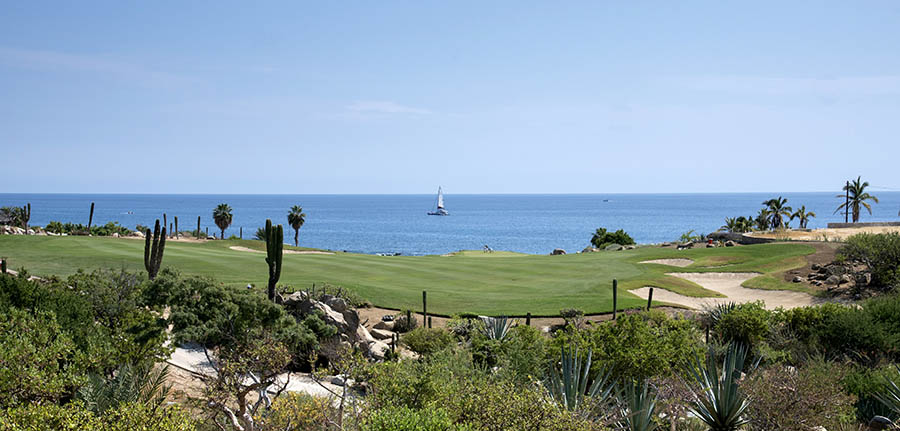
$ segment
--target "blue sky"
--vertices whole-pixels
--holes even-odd
[[[0,187],[5,192],[262,193],[432,193],[440,184],[450,193],[559,193],[812,191],[838,190],[845,179],[861,175],[876,187],[900,188],[900,144],[900,2],[578,2],[484,1],[335,2],[5,2],[0,8]]]

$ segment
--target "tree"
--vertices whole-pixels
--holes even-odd
[[[766,208],[760,209],[758,214],[754,220],[755,226],[756,224],[756,229],[761,230],[768,230],[770,226],[770,211]]]
[[[302,207],[298,205],[294,205],[290,210],[287,216],[288,222],[291,227],[295,230],[295,235],[294,239],[295,243],[295,246],[298,246],[298,232],[299,230],[305,222],[306,215],[303,211]]]
[[[807,212],[804,205],[789,217],[792,221],[795,217],[799,219],[800,227],[802,229],[806,229],[809,219],[816,216],[815,212],[809,211]]]
[[[232,215],[232,208],[228,205],[224,203],[218,205],[213,212],[213,218],[215,223],[221,230],[222,234],[221,239],[225,239],[225,230],[231,225],[233,216]]]
[[[836,195],[840,198],[846,198],[849,194],[849,202],[846,201],[837,207],[835,213],[843,209],[851,211],[853,223],[858,223],[860,215],[860,206],[865,207],[871,216],[872,212],[871,207],[866,201],[870,200],[877,204],[879,202],[877,198],[864,191],[870,184],[867,182],[861,182],[861,177],[858,177],[857,180],[852,181],[841,189],[848,193]]]
[[[770,199],[762,203],[768,211],[770,220],[770,224],[772,228],[786,227],[783,218],[791,216],[792,209],[790,206],[786,206],[787,199],[780,196],[776,198]]]
[[[598,228],[592,236],[591,243],[597,248],[602,248],[611,244],[628,245],[635,244],[634,240],[623,230],[621,229],[614,232],[609,232],[604,228]]]

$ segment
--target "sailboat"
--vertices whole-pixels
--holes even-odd
[[[429,215],[446,216],[450,215],[448,211],[444,208],[443,194],[441,187],[439,187],[438,192],[437,198],[436,209],[433,211],[426,213]]]

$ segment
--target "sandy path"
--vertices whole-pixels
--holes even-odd
[[[329,255],[333,255],[336,253],[330,252],[321,251],[313,250],[283,250],[283,254],[306,254]],[[230,246],[229,249],[237,251],[259,253],[266,253],[260,250],[256,250],[249,248],[241,246]]]
[[[753,237],[768,238],[772,239],[781,238],[788,238],[792,240],[809,241],[826,241],[843,240],[851,236],[862,233],[870,233],[874,234],[885,233],[900,232],[900,226],[870,226],[866,227],[842,228],[820,228],[809,231],[789,230],[782,233],[766,232],[763,233],[755,232],[749,235]]]
[[[692,264],[693,260],[685,258],[672,258],[670,259],[658,259],[639,262],[639,263],[652,264],[659,264],[680,267],[686,267]]]
[[[706,306],[730,302],[742,303],[763,300],[767,309],[782,307],[786,309],[812,305],[822,302],[822,300],[805,293],[789,291],[775,291],[756,289],[749,289],[740,285],[744,282],[761,274],[755,273],[669,273],[668,275],[681,278],[695,283],[707,289],[723,294],[726,298],[702,298],[685,296],[660,288],[654,288],[654,300],[682,305],[700,310]],[[648,299],[650,287],[645,287],[628,291],[644,299]]]

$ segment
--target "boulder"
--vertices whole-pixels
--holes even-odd
[[[677,247],[678,250],[687,249],[691,249],[694,247],[694,243],[693,242],[689,242],[687,243],[679,244]]]
[[[371,336],[377,340],[385,340],[392,339],[394,333],[390,331],[379,329],[372,329],[370,332]]]
[[[841,277],[837,275],[830,275],[825,281],[826,284],[832,285],[836,285],[840,284],[841,281]]]
[[[714,248],[717,246],[713,243],[707,243],[706,246],[706,248]]]
[[[736,243],[734,241],[730,240],[729,240],[725,242],[725,246],[728,247],[732,247],[736,246]]]
[[[388,331],[392,331],[394,326],[392,320],[391,322],[385,321],[380,321],[374,325],[373,328],[375,329]]]
[[[818,271],[821,269],[821,265],[817,264],[818,263],[813,263],[810,268],[813,271]]]
[[[566,251],[562,249],[558,248],[556,248],[549,254],[552,255],[565,255],[566,253]]]
[[[794,276],[792,280],[793,283],[800,283],[804,281],[804,279],[803,278],[799,276]]]
[[[119,236],[121,235],[117,232],[114,232],[112,235],[112,237],[117,238],[121,237]]]
[[[624,249],[624,247],[622,245],[618,244],[610,244],[604,248],[604,250],[609,251],[619,251]]]
[[[390,349],[389,344],[379,341],[375,341],[369,345],[369,353],[371,357],[377,360],[383,360],[386,354]]]
[[[588,246],[589,247],[585,247],[582,251],[582,253],[587,253],[599,251],[598,249]]]
[[[629,245],[625,246],[625,249],[628,250],[632,250],[636,249],[636,246],[634,245]]]
[[[348,305],[344,299],[330,295],[322,295],[321,301],[329,306],[336,311],[342,313],[346,311],[349,308]]]
[[[842,284],[843,283],[848,283],[853,281],[853,278],[849,275],[851,274],[843,274],[840,276]]]

